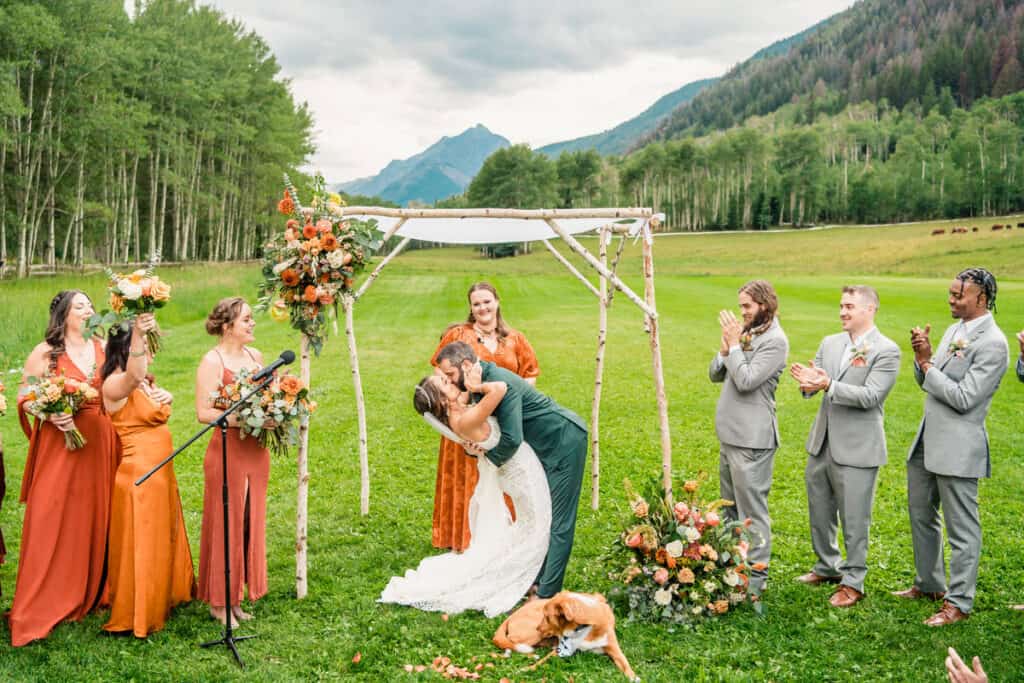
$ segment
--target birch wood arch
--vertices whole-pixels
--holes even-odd
[[[453,244],[485,244],[507,242],[539,241],[598,299],[598,325],[595,378],[590,425],[591,451],[591,507],[596,510],[599,504],[600,456],[600,407],[607,333],[607,312],[616,289],[641,310],[650,340],[654,386],[659,420],[663,486],[667,497],[671,495],[672,454],[656,304],[655,300],[652,229],[664,217],[648,208],[614,208],[534,210],[501,209],[400,209],[381,207],[342,207],[332,204],[328,207],[336,214],[362,220],[375,218],[384,231],[384,242],[397,235],[402,240],[382,259],[354,292],[341,298],[357,409],[361,481],[360,510],[362,515],[368,515],[370,490],[366,414],[354,327],[354,308],[390,262],[414,239]],[[642,241],[644,293],[641,297],[617,276],[617,269],[627,236],[639,236]],[[551,241],[558,237],[598,273],[599,281],[597,287],[558,251]],[[572,235],[597,230],[599,237],[598,256],[591,253]],[[608,247],[616,234],[621,237],[611,265],[608,258]]]

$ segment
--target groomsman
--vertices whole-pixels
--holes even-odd
[[[776,413],[775,394],[779,379],[786,366],[788,341],[777,319],[778,299],[771,284],[760,279],[743,284],[738,294],[742,323],[728,310],[720,311],[719,318],[722,333],[719,353],[715,354],[709,369],[710,381],[723,384],[716,411],[715,425],[720,444],[720,492],[722,498],[734,501],[735,505],[723,509],[724,514],[733,519],[750,519],[752,530],[762,539],[748,554],[752,569],[749,588],[757,596],[765,587],[771,552],[771,532],[767,501],[772,481],[774,455],[780,441]]]
[[[1020,346],[1020,355],[1018,358],[1016,366],[1016,371],[1018,378],[1021,382],[1024,382],[1024,329],[1016,335]]]
[[[874,318],[879,306],[878,294],[871,286],[855,285],[842,288],[839,314],[843,332],[823,338],[813,362],[808,367],[795,362],[791,367],[791,375],[796,379],[805,398],[825,392],[806,444],[809,456],[805,471],[812,546],[818,559],[811,571],[796,579],[805,584],[840,583],[829,603],[835,607],[849,607],[863,599],[870,523],[879,467],[887,462],[883,404],[896,381],[900,364],[900,348],[875,327]],[[837,543],[837,518],[842,524],[846,558],[845,564]]]
[[[929,598],[933,600],[945,599],[942,608],[923,623],[929,626],[944,626],[967,618],[973,606],[981,548],[981,530],[978,506],[978,479],[990,476],[991,468],[985,419],[993,397],[1009,363],[1009,350],[1005,336],[997,326],[990,311],[994,310],[997,288],[995,277],[984,268],[970,268],[959,273],[950,285],[948,301],[953,319],[959,320],[947,329],[934,355],[929,337],[931,326],[911,330],[911,341],[915,355],[915,379],[926,394],[923,419],[909,453],[907,468],[908,506],[912,534],[916,575],[911,588],[893,594],[908,599]],[[941,507],[952,552],[949,569],[950,579],[947,593],[942,524],[938,511]]]

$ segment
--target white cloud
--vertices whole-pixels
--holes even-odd
[[[212,0],[212,4],[262,36],[273,50],[298,99],[308,101],[316,119],[318,151],[310,161],[333,182],[377,173],[390,159],[410,157],[444,135],[455,135],[478,122],[513,141],[536,146],[605,130],[641,112],[661,96],[694,80],[716,76],[773,42],[803,30],[846,7],[851,0],[718,1],[625,3],[613,0],[566,1],[550,0],[445,0],[393,2],[353,0],[340,6],[308,0]]]

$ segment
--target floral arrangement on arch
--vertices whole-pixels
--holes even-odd
[[[368,254],[381,246],[380,233],[376,227],[376,221],[360,221],[343,217],[344,202],[339,195],[326,192],[323,176],[317,173],[314,179],[310,206],[300,206],[295,188],[285,175],[286,188],[277,210],[288,217],[282,229],[264,246],[262,275],[257,310],[269,310],[272,318],[278,321],[289,320],[292,327],[304,334],[317,356],[322,348],[328,316],[336,316],[339,298],[352,290],[355,275],[365,268]]]
[[[664,499],[659,478],[648,482],[644,494],[638,493],[628,479],[625,483],[629,506],[629,516],[619,537],[612,548],[624,566],[611,576],[620,583],[609,592],[613,598],[626,599],[630,619],[687,623],[726,613],[748,599],[750,566],[747,562],[747,552],[754,541],[749,520],[730,521],[718,511],[734,503],[720,498],[709,502],[701,498],[700,490],[708,475],[702,471],[696,479],[686,480],[682,486],[683,495],[671,506]],[[760,611],[760,602],[754,602],[755,610]]]

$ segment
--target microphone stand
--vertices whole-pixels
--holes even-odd
[[[230,603],[231,592],[229,534],[229,496],[227,451],[228,417],[246,402],[251,396],[260,392],[272,382],[273,375],[269,374],[262,382],[221,413],[218,417],[207,425],[166,458],[137,480],[134,485],[139,486],[214,427],[219,426],[221,435],[222,483],[223,533],[225,599],[225,622],[223,636],[218,640],[201,643],[200,647],[205,648],[223,644],[230,650],[239,666],[244,669],[244,665],[236,647],[238,641],[255,638],[255,635],[235,636],[232,627],[233,616]]]

